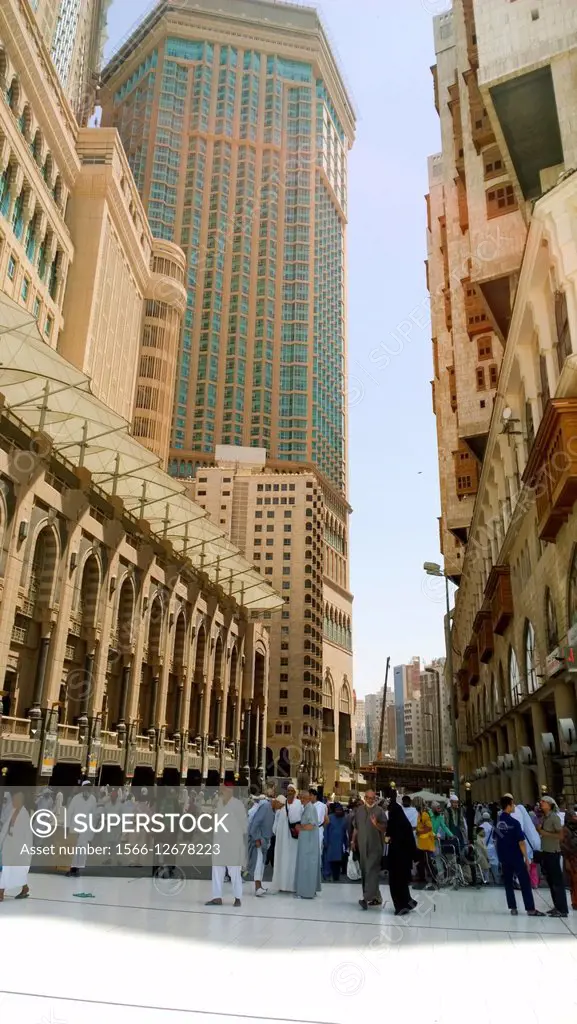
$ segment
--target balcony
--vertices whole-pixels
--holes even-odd
[[[577,449],[574,442],[577,432],[577,398],[549,400],[532,447],[523,479],[535,492],[539,537],[544,541],[554,542],[560,530],[570,515],[577,497]]]
[[[494,634],[503,635],[512,619],[514,613],[510,571],[510,566],[506,565],[493,566],[489,576],[485,592],[486,598],[490,605],[492,626]]]
[[[481,333],[491,332],[493,328],[488,316],[484,300],[482,296],[468,277],[462,281],[464,292],[464,303],[468,334],[472,338]]]
[[[466,185],[463,179],[459,177],[457,180],[457,193],[459,217],[459,224],[462,232],[464,233],[468,230],[469,224],[469,213],[467,195]]]
[[[479,87],[475,70],[471,70],[464,73],[464,77],[468,87],[472,135],[472,139],[478,153],[486,147],[495,143],[495,136]]]
[[[437,114],[440,114],[439,89],[438,74],[438,70],[437,65],[433,65],[430,69],[433,77],[434,91],[434,103]]]
[[[84,759],[84,755],[86,748],[84,743],[80,743],[79,732],[79,726],[58,725],[58,739],[57,756],[59,761],[74,763],[81,763]]]
[[[443,292],[445,321],[447,331],[451,332],[453,324],[452,321],[452,309],[450,289],[449,287],[444,287]]]
[[[478,657],[481,663],[486,664],[490,662],[494,652],[494,641],[490,606],[486,602],[475,618],[473,630],[477,638]]]
[[[457,679],[460,697],[463,702],[468,702],[470,695],[470,688],[468,672],[466,668],[461,668],[457,674]]]
[[[477,646],[475,643],[471,643],[465,650],[464,655],[464,663],[466,667],[468,682],[468,686],[475,686],[479,681],[479,660]]]
[[[11,638],[13,643],[20,645],[25,645],[27,640],[28,628],[14,625],[12,629]]]
[[[36,765],[40,746],[40,737],[33,738],[30,734],[31,720],[5,716],[0,721],[0,759],[10,759],[22,761],[30,761]]]

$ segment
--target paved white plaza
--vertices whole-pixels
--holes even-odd
[[[250,1024],[256,1021],[348,1024],[377,1019],[419,1020],[423,1024],[452,1024],[459,1019],[471,1024],[491,1024],[508,1019],[530,1024],[550,1020],[553,1006],[556,1024],[577,1021],[577,911],[565,919],[530,919],[521,908],[516,919],[507,913],[503,889],[413,895],[421,899],[419,910],[402,920],[393,916],[387,886],[382,886],[384,909],[364,912],[358,907],[359,888],[352,884],[326,885],[315,901],[303,901],[284,894],[255,899],[247,884],[241,909],[233,909],[229,885],[225,887],[225,906],[205,909],[210,883],[90,878],[79,879],[31,875],[31,899],[17,902],[8,898],[0,907],[0,1019],[3,1024]],[[536,897],[541,910],[550,908],[546,891]],[[94,899],[78,899],[78,892],[91,892]]]

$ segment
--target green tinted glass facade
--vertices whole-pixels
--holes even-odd
[[[153,233],[181,244],[187,256],[188,304],[182,333],[173,425],[174,472],[179,464],[178,451],[211,453],[217,443],[266,447],[272,458],[314,463],[338,489],[345,491],[344,324],[344,228],[346,213],[346,141],[331,95],[311,64],[260,51],[170,36],[163,41],[114,93],[114,116],[148,212]]]

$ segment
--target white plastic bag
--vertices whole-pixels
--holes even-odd
[[[361,870],[360,863],[354,860],[354,855],[352,849],[349,854],[347,865],[347,878],[351,881],[359,881],[361,878]]]

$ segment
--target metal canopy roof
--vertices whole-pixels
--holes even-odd
[[[123,500],[126,509],[138,518],[146,520],[159,539],[170,541],[177,553],[189,559],[194,566],[249,611],[274,611],[282,606],[283,600],[219,529],[207,517],[206,512],[188,497],[184,485],[163,471],[157,458],[130,435],[128,423],[92,394],[88,377],[65,360],[41,339],[35,318],[6,295],[0,294],[0,391],[4,396],[6,406],[33,431],[42,431],[52,438],[55,453],[59,453],[75,466],[89,469],[93,480],[102,490]]]

